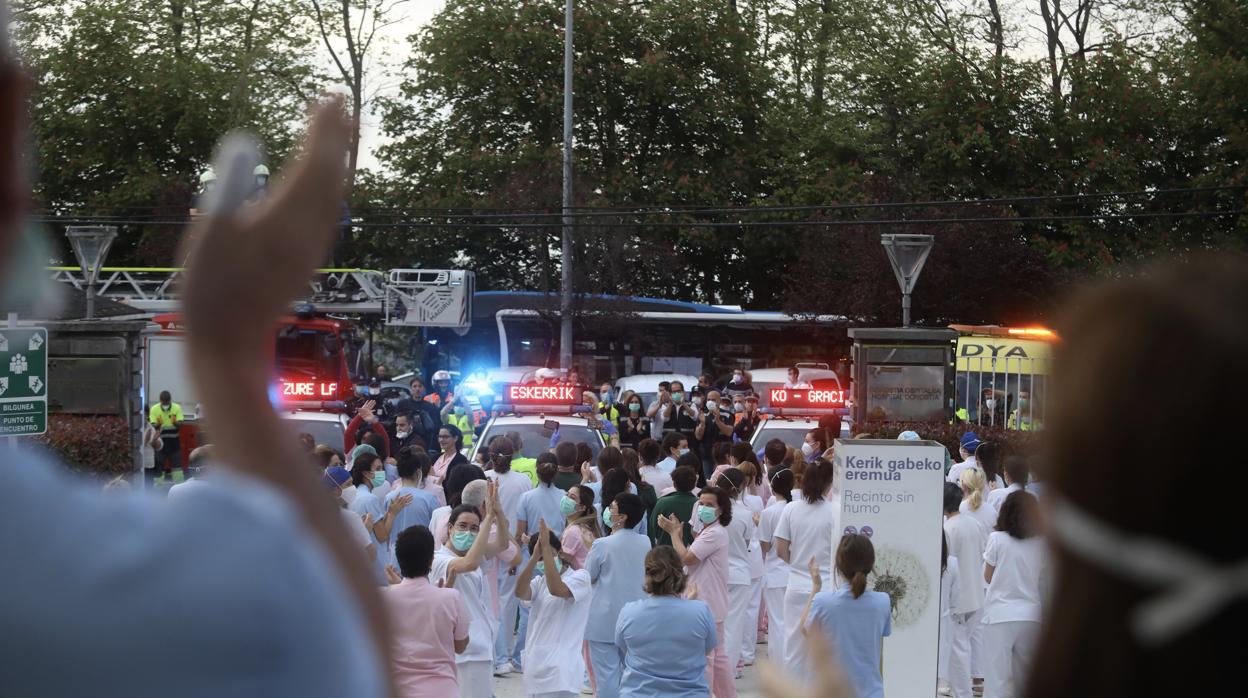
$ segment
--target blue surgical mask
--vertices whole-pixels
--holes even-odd
[[[698,519],[704,524],[709,524],[716,520],[718,516],[713,508],[703,505],[699,505],[697,513]]]
[[[683,402],[684,395],[682,392],[674,392],[671,396],[674,403],[681,404],[679,403]]]
[[[605,509],[602,513],[602,519],[604,524],[609,531],[612,527],[612,517],[610,509]]]
[[[560,501],[560,511],[565,517],[570,515],[576,510],[576,502],[567,496],[563,496]]]
[[[379,487],[386,482],[385,471],[375,471],[372,475],[372,481],[374,487]]]
[[[454,406],[454,413],[458,416],[463,416],[465,413],[465,408],[462,406]]]
[[[535,567],[535,575],[545,575],[545,567],[544,562],[538,562]],[[562,560],[556,559],[554,563],[556,573],[560,573],[562,570]]]
[[[473,544],[478,534],[470,531],[456,531],[452,536],[451,541],[454,548],[462,552],[467,552]]]
[[[689,448],[681,448],[678,453],[681,456],[688,454],[690,450]]]
[[[630,403],[628,406],[629,411],[632,413],[639,413],[641,409],[641,405],[638,403]]]

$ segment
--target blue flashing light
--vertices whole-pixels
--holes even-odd
[[[436,346],[438,343],[438,339],[434,338],[427,340],[427,344],[431,346]]]

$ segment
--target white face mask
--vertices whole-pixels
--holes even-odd
[[[1142,601],[1129,616],[1130,627],[1137,640],[1148,647],[1157,647],[1191,631],[1234,601],[1248,594],[1248,563],[1243,560],[1229,564],[1203,558],[1200,553],[1187,549],[1183,544],[1123,531],[1096,519],[1065,499],[1055,498],[1049,522],[1051,535],[1070,552],[1119,577],[1157,588],[1154,595]]]
[[[814,452],[814,447],[808,442],[803,442],[801,449],[802,453],[807,457],[811,456]]]
[[[985,406],[990,410],[995,409],[996,403],[995,399],[990,398],[985,401]]]
[[[396,439],[402,440],[406,438],[410,435],[410,431],[396,431]]]
[[[353,503],[358,493],[357,489],[353,486],[348,486],[346,489],[342,490],[341,495],[342,499],[349,505]]]

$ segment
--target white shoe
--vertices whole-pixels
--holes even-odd
[[[952,690],[950,686],[942,686],[938,688],[938,694],[942,696],[952,696]]]
[[[583,684],[581,688],[580,693],[586,695],[594,695],[593,689],[587,684]]]
[[[505,676],[515,671],[515,668],[509,661],[495,667],[492,674],[497,677]]]

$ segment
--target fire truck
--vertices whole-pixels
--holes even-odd
[[[273,336],[273,378],[269,399],[296,431],[311,433],[318,443],[341,446],[349,406],[364,399],[358,396],[370,372],[363,351],[372,338],[372,328],[378,325],[467,329],[476,279],[472,271],[395,269],[387,272],[358,269],[322,269],[310,281],[307,295],[275,324]],[[150,404],[165,389],[182,406],[187,419],[180,435],[184,453],[202,441],[197,422],[202,413],[187,363],[185,326],[179,311],[178,291],[182,268],[102,268],[96,286],[97,295],[134,306],[138,312],[150,314],[158,330],[146,338],[144,364],[144,401]],[[78,266],[49,268],[55,279],[81,289],[87,284]]]

